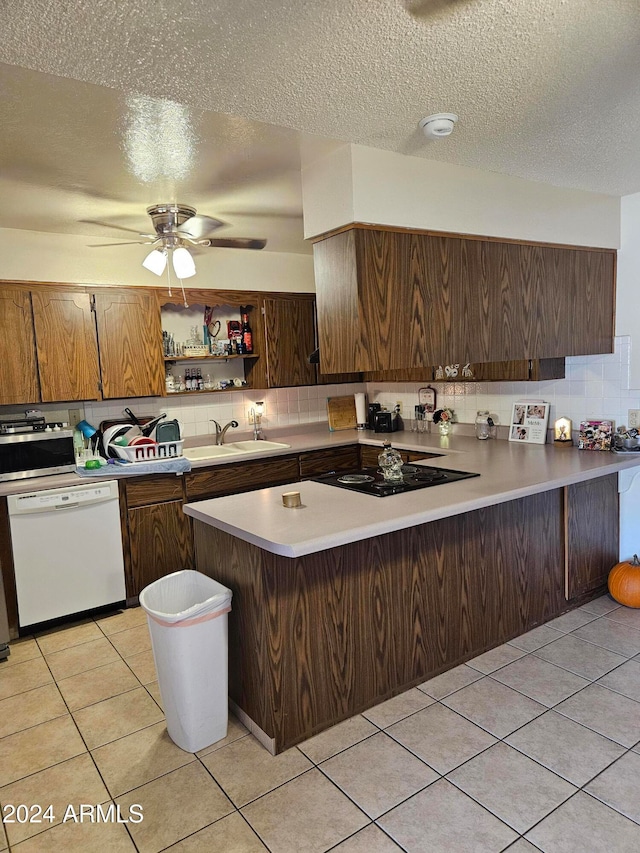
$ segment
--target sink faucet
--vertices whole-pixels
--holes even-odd
[[[216,445],[221,446],[224,444],[224,439],[227,431],[230,427],[237,428],[239,423],[235,420],[232,420],[229,422],[222,428],[218,422],[214,419],[210,419],[215,426],[216,432]]]

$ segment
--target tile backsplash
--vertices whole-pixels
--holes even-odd
[[[265,414],[262,421],[264,429],[327,421],[326,398],[366,391],[369,401],[377,401],[391,409],[400,400],[405,420],[409,419],[418,400],[418,388],[427,383],[382,383],[370,382],[263,390],[250,390],[179,396],[166,398],[147,398],[73,404],[43,404],[38,406],[51,421],[68,420],[69,410],[79,409],[86,420],[97,426],[102,420],[123,417],[123,409],[129,406],[136,414],[153,415],[166,412],[169,419],[176,418],[183,424],[185,437],[216,433],[211,418],[224,424],[233,419],[239,422],[239,431],[251,431],[250,409],[258,401],[264,401]],[[615,338],[615,352],[611,354],[566,358],[566,379],[537,382],[520,382],[466,383],[446,382],[430,383],[437,389],[438,405],[454,408],[459,422],[472,424],[478,409],[489,409],[500,424],[509,424],[512,402],[521,398],[542,399],[550,403],[550,424],[561,415],[571,418],[575,428],[584,418],[612,418],[617,426],[627,423],[629,408],[640,408],[640,390],[628,390],[631,339],[624,336]],[[22,413],[27,407],[14,406],[0,408],[0,414]]]
[[[125,406],[131,408],[135,414],[155,415],[165,411],[169,419],[175,418],[182,423],[184,436],[215,434],[215,428],[210,419],[215,419],[222,425],[233,419],[238,420],[238,431],[251,431],[250,411],[257,401],[264,402],[263,428],[265,432],[270,428],[327,421],[326,397],[346,395],[365,390],[364,383],[340,385],[307,386],[281,389],[221,392],[206,394],[182,395],[165,398],[146,398],[135,400],[119,400],[85,403],[85,418],[96,426],[103,420],[121,417]]]
[[[549,424],[559,417],[569,417],[577,430],[580,421],[590,418],[610,418],[619,426],[628,423],[628,408],[640,408],[640,390],[628,390],[631,341],[628,336],[615,337],[615,353],[609,354],[566,358],[566,374],[564,379],[535,382],[444,382],[430,383],[437,390],[437,407],[450,407],[455,411],[458,422],[473,424],[477,410],[489,410],[500,425],[508,424],[511,416],[511,408],[514,401],[524,398],[542,399],[550,404]],[[410,417],[418,400],[418,389],[426,383],[367,383],[368,398],[377,401],[390,409],[400,400],[405,420]]]

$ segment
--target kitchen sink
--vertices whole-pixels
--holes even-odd
[[[188,448],[184,448],[183,455],[191,461],[198,461],[229,456],[234,456],[239,455],[242,451],[234,449],[229,446],[207,445],[203,446]]]
[[[290,448],[289,444],[276,442],[265,440],[248,440],[244,441],[233,442],[226,446],[237,448],[244,452],[261,452],[271,450],[285,449]]]
[[[231,442],[222,446],[216,445],[207,445],[183,449],[183,456],[192,461],[199,461],[224,457],[238,456],[246,454],[274,450],[290,448],[289,444],[267,441],[257,441],[250,440],[246,441]]]

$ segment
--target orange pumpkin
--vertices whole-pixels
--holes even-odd
[[[640,608],[640,562],[637,555],[634,555],[633,560],[618,563],[610,572],[608,578],[608,588],[612,597],[621,604],[633,608]]]

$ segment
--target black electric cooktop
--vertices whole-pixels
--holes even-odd
[[[475,473],[426,466],[402,465],[403,480],[392,483],[385,481],[379,470],[375,468],[367,468],[352,472],[339,472],[312,478],[314,481],[380,497],[404,493],[419,489],[442,485],[455,481],[480,476]]]

